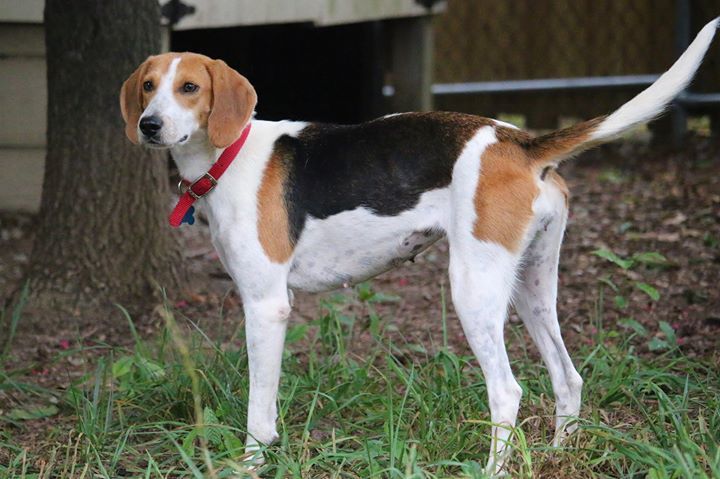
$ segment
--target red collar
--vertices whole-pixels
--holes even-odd
[[[206,195],[215,188],[220,178],[236,157],[239,152],[242,148],[250,132],[251,126],[249,122],[237,140],[223,151],[218,159],[205,174],[200,177],[193,182],[182,180],[181,184],[185,186],[184,191],[175,207],[169,217],[169,222],[172,227],[178,227],[184,222],[191,224],[195,223],[192,214],[194,212],[193,203]]]

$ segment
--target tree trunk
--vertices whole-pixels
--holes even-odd
[[[78,308],[84,304],[146,300],[158,285],[175,288],[182,275],[178,242],[170,234],[166,216],[170,206],[166,156],[132,145],[125,136],[119,105],[119,93],[122,83],[147,56],[158,52],[160,47],[159,3],[155,0],[47,0],[45,9],[48,91],[48,114],[47,153],[41,206],[28,276],[32,300],[42,306]]]

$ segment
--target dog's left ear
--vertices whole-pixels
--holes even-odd
[[[208,120],[208,134],[210,142],[217,148],[224,148],[230,145],[240,136],[241,132],[252,116],[257,100],[256,92],[248,80],[221,60],[214,60],[207,66],[212,79],[213,100],[212,107]]]
[[[120,93],[120,102],[121,112],[126,125],[125,131],[127,136],[131,142],[137,144],[138,140],[137,130],[139,118],[142,112],[141,100],[140,81],[147,67],[147,60],[137,68],[123,84]]]

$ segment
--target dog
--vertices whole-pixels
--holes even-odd
[[[512,301],[549,371],[556,401],[555,446],[576,427],[572,420],[580,414],[582,381],[563,343],[556,310],[559,254],[568,212],[568,188],[556,169],[561,161],[587,148],[611,140],[632,127],[655,118],[690,83],[720,23],[720,17],[707,24],[677,62],[652,85],[611,114],[536,137],[505,123],[468,114],[437,112],[393,114],[359,125],[337,125],[289,121],[261,121],[254,118],[257,95],[249,81],[222,61],[191,53],[167,53],[150,57],[121,85],[120,104],[129,140],[153,148],[169,149],[182,177],[190,183],[171,221],[175,226],[197,199],[207,213],[213,244],[242,297],[245,318],[250,382],[246,447],[257,463],[262,463],[261,447],[276,440],[276,403],[285,333],[292,303],[292,290],[319,292],[367,280],[413,258],[444,235],[449,239],[451,296],[468,341],[486,379],[492,429],[487,471],[492,474],[502,470],[522,393],[512,373],[502,333],[509,305]]]

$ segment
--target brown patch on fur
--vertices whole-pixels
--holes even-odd
[[[143,88],[142,84],[149,80],[156,86],[160,83],[160,79],[164,72],[168,70],[171,58],[165,58],[161,55],[148,57],[125,81],[120,89],[120,111],[125,121],[125,133],[130,140],[136,144],[138,143],[137,126],[140,116],[155,92],[146,92]]]
[[[128,138],[134,143],[138,143],[137,129],[140,116],[149,102],[155,94],[163,75],[167,73],[172,60],[177,57],[177,54],[165,54],[149,57],[137,68],[123,84],[121,88],[120,99],[121,112],[126,125],[125,131]],[[147,81],[152,81],[154,86],[153,91],[147,92],[143,89],[143,84]]]
[[[473,235],[478,240],[498,243],[513,253],[520,249],[525,231],[533,216],[532,203],[539,192],[535,182],[536,176],[523,148],[515,142],[501,140],[501,142],[490,145],[482,155],[480,176],[474,198],[474,203],[477,216],[473,229]]]
[[[212,78],[212,108],[207,119],[207,128],[210,141],[216,148],[225,148],[235,141],[240,135],[242,130],[251,118],[257,101],[256,92],[248,80],[221,60],[211,60],[207,66],[207,70]]]
[[[147,62],[145,62],[138,67],[122,85],[120,95],[120,104],[122,117],[125,122],[125,131],[126,135],[131,142],[137,144],[139,141],[137,133],[137,127],[142,110],[141,99],[142,101],[140,79],[144,74]]]
[[[290,238],[290,227],[287,208],[284,197],[284,191],[288,173],[284,164],[281,151],[275,150],[270,158],[266,166],[258,193],[258,215],[257,226],[259,240],[266,255],[275,263],[284,263],[288,261],[293,251],[293,245]]]
[[[524,145],[527,149],[532,162],[537,166],[542,166],[555,163],[556,164],[568,156],[579,152],[592,146],[594,144],[589,141],[591,135],[596,128],[604,121],[606,117],[599,117],[534,138]]]
[[[514,253],[519,250],[527,227],[533,217],[532,204],[539,192],[536,182],[537,175],[543,175],[542,179],[553,183],[563,195],[567,206],[569,202],[569,191],[564,179],[551,167],[567,156],[592,146],[590,135],[606,118],[600,117],[537,137],[525,131],[500,125],[487,118],[460,115],[451,119],[462,129],[475,132],[482,126],[493,126],[498,142],[488,147],[482,156],[481,171],[474,199],[477,218],[473,227],[473,236],[479,240],[496,242]],[[543,168],[551,168],[543,174]]]
[[[173,86],[174,95],[179,104],[194,112],[198,122],[201,126],[206,127],[212,107],[213,97],[213,86],[212,79],[208,70],[208,66],[212,63],[211,59],[203,55],[188,53],[183,53],[178,67]],[[186,83],[193,83],[199,87],[196,92],[184,92],[183,88]]]
[[[514,143],[524,148],[528,148],[534,138],[531,134],[525,131],[518,129],[500,125],[495,127],[496,138],[500,142],[509,142]]]
[[[599,117],[536,137],[522,130],[501,126],[496,127],[496,136],[499,142],[513,142],[527,151],[527,159],[536,167],[542,168],[546,166],[559,163],[566,157],[591,147],[593,143],[588,141],[593,131],[604,121],[606,117]]]

